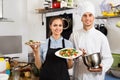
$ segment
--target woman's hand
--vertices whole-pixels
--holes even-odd
[[[68,69],[72,68],[73,66],[73,59],[67,59]]]
[[[102,70],[102,65],[100,63],[99,68],[93,68],[95,69],[91,68],[89,68],[87,69],[91,72],[101,72]]]
[[[29,45],[32,49],[35,54],[39,52],[40,44],[40,42],[34,42],[34,44],[30,45]]]
[[[34,59],[35,57],[35,64],[39,70],[41,68],[42,64],[40,56],[40,51],[39,50],[40,46],[40,42],[34,42],[34,44],[28,45],[32,48],[34,55],[35,53]]]

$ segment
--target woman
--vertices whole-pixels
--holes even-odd
[[[39,67],[40,71],[40,80],[70,80],[68,70],[68,68],[71,68],[73,64],[72,60],[68,59],[70,60],[63,59],[56,56],[55,57],[55,52],[63,48],[71,48],[73,47],[71,42],[65,39],[61,36],[61,34],[63,30],[63,21],[61,17],[55,17],[51,18],[49,25],[49,27],[51,31],[51,35],[46,41],[46,43],[39,45],[41,44],[34,45],[36,46],[32,45],[31,44],[31,48],[32,48],[35,55],[35,63],[38,69]],[[40,46],[40,50],[39,52],[39,48]]]

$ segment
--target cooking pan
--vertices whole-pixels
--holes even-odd
[[[71,23],[70,22],[71,20],[70,19],[62,18],[64,22],[63,29],[65,30],[69,28]]]
[[[63,29],[66,30],[70,28],[71,26],[72,28],[72,18],[69,14],[65,13],[62,15],[60,15],[62,18],[64,22],[63,28],[64,27]]]
[[[99,24],[95,24],[95,28],[100,31],[105,35],[107,36],[108,31],[107,30],[107,29],[104,24],[100,24],[99,26]]]

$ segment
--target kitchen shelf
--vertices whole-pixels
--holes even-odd
[[[116,18],[120,17],[120,16],[114,16],[110,17],[104,16],[97,16],[96,19],[105,19],[112,18]]]
[[[64,7],[66,8],[60,8],[52,9],[54,8],[44,9],[36,9],[38,13],[43,13],[41,14],[46,13],[47,13],[59,11],[67,10],[74,9],[72,8],[68,8]]]

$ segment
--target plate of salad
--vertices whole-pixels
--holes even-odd
[[[73,59],[78,57],[82,55],[82,51],[74,49],[75,48],[64,48],[62,49],[61,49],[56,52],[55,51],[55,55],[61,58],[69,59]]]
[[[30,40],[24,44],[28,45],[39,45],[41,43],[39,41]]]

